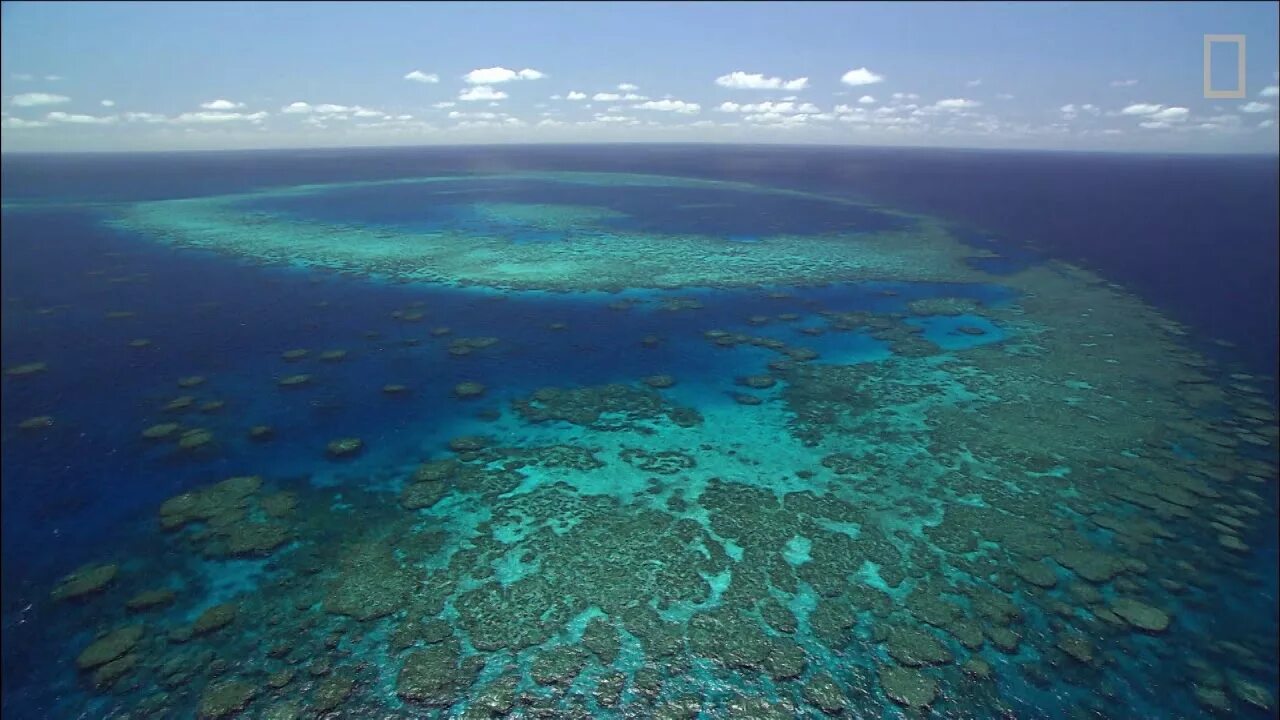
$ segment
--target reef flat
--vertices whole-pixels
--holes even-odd
[[[201,248],[266,262],[342,271],[397,280],[510,289],[581,291],[633,288],[725,287],[876,279],[889,280],[959,280],[979,278],[963,261],[975,252],[954,240],[934,220],[824,196],[729,183],[649,176],[582,173],[535,174],[443,176],[381,182],[289,187],[248,194],[147,202],[121,207],[113,223],[123,229],[184,247]],[[562,185],[572,194],[576,186],[601,187],[624,193],[701,189],[729,195],[738,211],[761,198],[798,200],[859,209],[890,227],[870,232],[852,226],[841,231],[797,234],[781,231],[758,235],[747,248],[722,236],[687,232],[657,232],[626,224],[627,214],[607,208],[541,203],[474,203],[467,208],[478,222],[449,224],[429,229],[349,222],[323,222],[254,207],[270,200],[305,198],[322,204],[330,193],[355,190],[422,188],[438,193],[460,191],[440,189],[494,181]],[[554,242],[512,242],[512,232],[532,230],[556,235]],[[423,195],[421,201],[441,200],[441,195]]]
[[[1255,549],[1274,530],[1278,421],[1260,378],[1233,371],[1193,349],[1190,331],[1103,277],[1066,263],[1044,260],[995,277],[965,262],[979,253],[955,239],[942,221],[877,209],[905,227],[839,234],[816,222],[801,232],[732,240],[723,232],[673,233],[625,227],[637,214],[581,201],[589,186],[661,189],[681,201],[720,184],[630,176],[538,175],[518,180],[582,187],[553,205],[489,188],[463,212],[427,219],[463,229],[339,228],[295,217],[299,207],[245,208],[334,187],[135,204],[109,214],[112,227],[132,234],[105,240],[82,308],[17,297],[4,311],[24,328],[96,326],[122,357],[119,386],[80,391],[111,396],[130,472],[169,490],[128,517],[129,531],[84,551],[38,592],[25,630],[42,663],[50,716],[252,718],[342,717],[769,718],[820,717],[1266,717],[1275,710],[1276,629]],[[57,398],[84,382],[65,369],[72,359],[28,353],[6,364],[5,454],[43,442],[56,457],[93,418]],[[211,289],[217,306],[152,293],[145,278],[156,263],[133,234],[249,258],[351,273],[288,273],[203,257],[185,260],[174,286]],[[235,351],[212,359],[199,350],[146,366],[137,354],[170,352],[185,325]],[[556,235],[530,240],[492,232],[497,225]],[[416,181],[346,186],[375,196]],[[473,181],[448,178],[426,182],[456,192]],[[240,303],[231,291],[237,277],[256,291]],[[365,275],[424,282],[383,286]]]

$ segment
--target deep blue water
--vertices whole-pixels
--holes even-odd
[[[103,228],[92,210],[5,213],[0,263],[4,290],[2,367],[43,358],[52,362],[40,385],[4,380],[3,583],[5,686],[25,685],[22,694],[5,693],[6,716],[46,717],[51,700],[39,681],[60,648],[41,645],[50,580],[107,549],[146,543],[158,503],[179,491],[235,474],[328,474],[330,480],[376,481],[389,459],[417,455],[475,427],[474,414],[546,385],[605,383],[665,372],[723,389],[700,401],[731,403],[735,377],[760,370],[771,354],[727,353],[699,339],[705,327],[783,338],[834,358],[887,354],[884,343],[862,334],[802,337],[783,325],[747,326],[744,317],[794,312],[810,323],[814,308],[898,311],[918,297],[962,295],[997,305],[1010,297],[998,287],[895,284],[789,289],[789,299],[768,298],[768,289],[603,294],[586,299],[533,294],[510,297],[381,284],[340,276],[250,266],[206,253],[177,251]],[[1208,336],[1231,341],[1235,348],[1208,346],[1216,355],[1252,372],[1272,373],[1277,361],[1276,205],[1277,167],[1275,158],[1185,158],[921,151],[656,146],[599,148],[503,148],[85,157],[5,157],[2,175],[5,200],[68,198],[115,201],[236,192],[277,185],[387,178],[473,170],[607,170],[739,180],[861,198],[962,223],[963,240],[999,251],[1003,258],[979,262],[997,273],[1049,256],[1081,261]],[[749,242],[766,218],[784,217],[778,230],[804,234],[853,225],[875,229],[891,226],[881,215],[780,200],[740,213],[682,209],[661,191],[579,198],[582,204],[606,204],[645,220],[628,229],[713,232]],[[138,438],[138,428],[169,419],[157,407],[187,393],[229,400],[227,408],[200,421],[219,437],[220,451],[203,462],[180,461]],[[323,219],[415,225],[423,216],[405,203],[422,189],[406,185],[393,198],[365,189],[350,191],[361,208],[356,217],[345,203]],[[295,347],[349,349],[349,359],[331,368],[309,361],[315,387],[280,391],[273,379],[289,371],[278,354]],[[920,319],[928,339],[950,349],[999,340],[999,327],[980,337],[956,332],[957,323],[982,324],[978,319]],[[358,433],[371,447],[359,460],[336,467],[322,460],[325,440]],[[501,337],[495,348],[442,363],[433,359],[454,336]],[[57,416],[55,426],[14,444],[12,421],[46,412]],[[460,408],[448,391],[464,379],[483,382],[492,389],[480,402]],[[1257,537],[1257,565],[1274,597],[1275,544]],[[244,438],[245,425],[273,424],[278,440],[257,445]],[[670,296],[694,297],[704,304],[697,312],[662,309]],[[524,202],[562,201],[533,186],[515,193]],[[391,314],[422,302],[424,320],[408,324]],[[211,379],[193,391],[179,390],[175,379],[198,373]],[[717,204],[714,191],[696,197],[680,191],[681,204]],[[408,398],[383,396],[386,381],[409,385]],[[609,307],[621,297],[643,301],[626,311]],[[638,350],[644,335],[662,338],[657,348]],[[138,311],[138,317],[107,319],[110,311]],[[147,349],[127,346],[133,338],[155,339]],[[290,200],[274,200],[262,206],[290,210]],[[430,336],[437,325],[453,328],[449,337]],[[54,308],[36,323],[32,308]],[[564,322],[571,332],[549,331],[552,322]]]

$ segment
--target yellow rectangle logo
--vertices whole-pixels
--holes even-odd
[[[1241,99],[1246,97],[1245,81],[1246,69],[1246,61],[1245,50],[1246,46],[1245,35],[1241,34],[1205,34],[1204,38],[1203,51],[1203,93],[1205,98],[1218,99]],[[1238,46],[1236,88],[1228,90],[1215,90],[1212,86],[1212,63],[1211,48],[1214,43],[1230,43]]]

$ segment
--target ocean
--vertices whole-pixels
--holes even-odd
[[[920,717],[1272,717],[1277,690],[1277,553],[1278,175],[1276,158],[762,146],[622,145],[365,149],[126,155],[6,155],[3,162],[2,306],[3,706],[5,717]]]

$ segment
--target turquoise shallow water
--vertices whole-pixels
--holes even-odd
[[[1009,252],[1003,272],[951,282],[861,278],[839,283],[556,292],[400,283],[313,268],[264,267],[252,256],[176,248],[108,220],[111,209],[6,210],[4,340],[6,707],[19,716],[523,716],[796,717],[839,712],[853,717],[1114,715],[1123,707],[1147,717],[1266,714],[1275,694],[1274,582],[1261,555],[1274,516],[1275,416],[1256,379],[1204,361],[1155,310],[1069,267]],[[537,228],[550,205],[622,208],[643,233],[701,233],[749,253],[771,239],[751,213],[698,215],[616,188],[493,188],[471,201],[535,207],[502,215],[508,241],[574,244]],[[494,213],[423,208],[423,195],[368,191],[291,200],[290,217],[396,229],[489,232]],[[802,205],[759,208],[783,232],[822,233],[864,217],[808,199]],[[664,191],[690,204],[754,209],[752,196]],[[350,456],[330,442],[359,439]],[[739,221],[757,230],[741,243]]]

